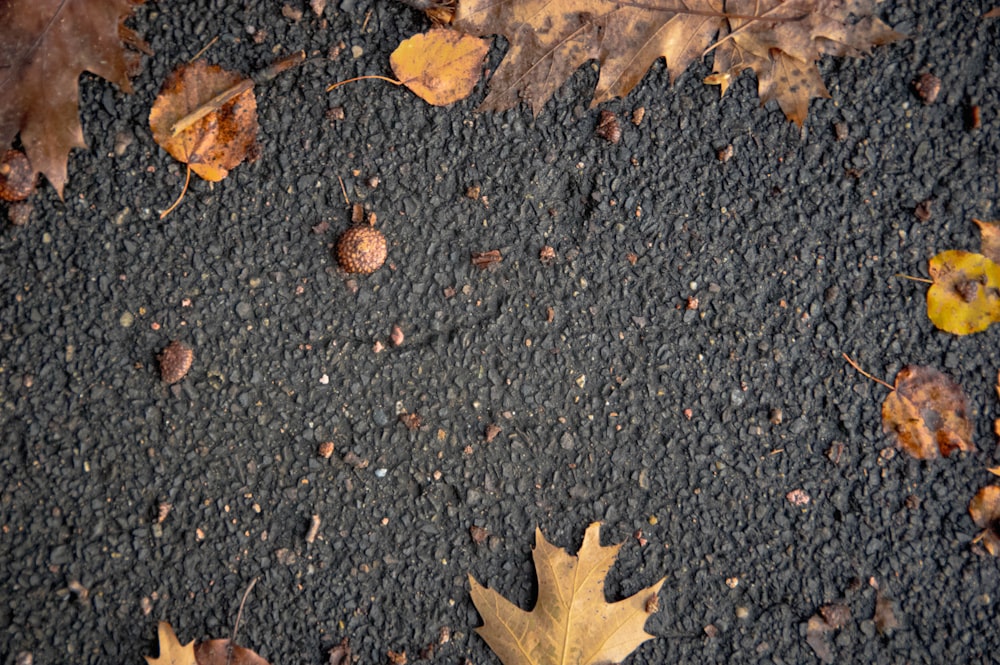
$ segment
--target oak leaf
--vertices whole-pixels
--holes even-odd
[[[934,282],[927,292],[927,315],[938,329],[959,335],[981,332],[1000,319],[1000,266],[984,255],[957,250],[947,250],[929,260],[929,273]]]
[[[834,2],[819,0],[682,0],[663,3],[610,0],[461,0],[453,23],[458,29],[477,35],[502,34],[511,47],[490,83],[490,92],[480,109],[504,110],[524,100],[536,114],[574,71],[590,60],[597,60],[601,70],[592,105],[627,95],[659,57],[665,58],[671,82],[710,50],[715,52],[714,74],[707,82],[720,84],[724,92],[730,80],[748,68],[756,73],[762,103],[774,98],[789,119],[803,123],[810,98],[829,96],[815,63],[824,55],[860,56],[871,48],[903,37],[871,14],[872,1]]]
[[[255,149],[258,128],[253,81],[217,66],[196,61],[180,67],[168,77],[150,112],[149,120],[154,140],[177,160],[189,165],[190,169],[207,181],[220,181]],[[226,97],[226,102],[190,123],[190,117],[203,109],[208,109],[212,100],[221,95]],[[236,95],[226,94],[237,87],[243,88]]]
[[[61,197],[67,180],[67,162],[70,149],[86,147],[79,116],[79,76],[87,70],[114,83],[125,92],[132,93],[122,41],[142,50],[149,50],[135,33],[122,23],[143,0],[3,0],[0,4],[0,151],[11,144],[18,133],[35,173],[43,173]]]
[[[610,604],[606,602],[604,590],[605,578],[616,558],[621,545],[602,547],[600,543],[600,523],[593,523],[587,529],[578,556],[572,556],[547,542],[540,530],[536,529],[536,545],[532,553],[538,580],[538,599],[532,611],[522,610],[497,593],[482,586],[470,575],[471,597],[485,623],[477,631],[505,665],[595,665],[621,662],[640,645],[654,637],[644,631],[645,620],[657,609],[657,594],[666,578],[626,599]]]
[[[185,645],[181,645],[169,623],[160,621],[158,625],[158,634],[160,654],[158,658],[145,657],[149,665],[269,665],[266,661],[253,651],[235,644],[229,649],[230,641],[225,639],[210,640],[196,644],[192,641]]]
[[[483,60],[489,49],[489,42],[452,30],[436,28],[425,33],[416,35],[403,41],[390,56],[390,64],[394,73],[401,83],[430,104],[438,106],[445,106],[466,98],[474,89],[481,76]]]
[[[896,376],[895,389],[887,397],[882,406],[883,428],[885,432],[894,434],[900,447],[909,454],[919,459],[933,459],[942,455],[947,458],[955,449],[970,452],[975,450],[972,427],[967,415],[968,408],[966,398],[960,386],[946,375],[932,368],[912,365],[903,368]]]

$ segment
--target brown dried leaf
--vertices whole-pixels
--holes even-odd
[[[983,488],[976,494],[970,502],[968,509],[974,523],[983,530],[975,539],[981,541],[985,549],[993,556],[1000,554],[1000,487],[992,485]]]
[[[200,643],[195,646],[195,653],[197,660],[197,665],[270,665],[267,661],[254,652],[239,645],[233,645],[231,659],[229,655],[229,647],[230,641],[226,639],[216,639]]]
[[[122,41],[144,50],[149,50],[134,32],[124,27],[123,22],[143,0],[3,0],[0,4],[0,151],[11,144],[18,133],[35,173],[44,173],[61,198],[67,178],[67,162],[70,149],[87,147],[79,120],[78,97],[78,78],[86,70],[115,83],[123,92],[132,93]]]
[[[876,590],[876,604],[873,618],[877,631],[881,634],[886,634],[899,627],[900,624],[895,615],[894,602],[885,596],[878,590]]]
[[[973,222],[979,227],[981,234],[981,253],[995,263],[1000,263],[1000,220],[994,221],[984,221],[973,218]]]
[[[526,101],[536,116],[561,83],[588,60],[598,60],[601,69],[593,104],[627,95],[659,57],[665,58],[671,81],[714,46],[715,72],[706,82],[722,85],[723,93],[731,80],[747,68],[756,72],[762,103],[775,98],[788,118],[802,124],[811,98],[829,96],[815,63],[824,55],[860,56],[874,47],[903,37],[871,15],[872,0],[845,3],[814,0],[692,0],[666,4],[622,3],[610,0],[462,0],[453,21],[457,28],[475,35],[502,34],[510,43],[510,50],[493,77],[483,110],[504,110]]]
[[[593,523],[588,528],[577,556],[572,556],[547,542],[537,528],[533,558],[538,579],[538,600],[533,610],[525,612],[495,592],[482,587],[470,574],[471,596],[485,623],[476,630],[505,665],[594,665],[621,662],[642,643],[654,637],[644,631],[644,624],[657,605],[649,601],[655,598],[665,579],[624,600],[608,604],[604,594],[605,578],[616,558],[621,545],[602,547],[600,543],[600,523]]]
[[[251,82],[240,75],[200,61],[180,66],[169,76],[151,110],[149,119],[154,140],[177,160],[190,165],[191,170],[206,180],[219,181],[226,177],[229,171],[243,161],[255,146],[258,128],[255,97]],[[248,87],[221,106],[175,134],[174,125],[222,93],[246,80]]]
[[[919,459],[932,459],[942,455],[947,457],[956,449],[967,452],[975,451],[972,427],[967,416],[967,402],[961,387],[947,376],[930,367],[907,366],[900,371],[895,380],[895,390],[888,395],[882,407],[883,428],[885,432],[894,434],[900,447],[909,454]]]

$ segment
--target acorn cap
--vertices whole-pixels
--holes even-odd
[[[24,153],[17,150],[7,150],[0,157],[0,198],[9,201],[20,201],[28,197],[35,190],[35,174],[28,159]]]
[[[345,231],[337,241],[336,254],[339,265],[346,273],[370,274],[382,266],[387,256],[387,243],[383,234],[378,230],[368,226],[356,226]]]

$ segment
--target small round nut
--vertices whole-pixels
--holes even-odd
[[[356,226],[345,231],[338,240],[336,254],[339,265],[347,273],[370,274],[383,265],[387,256],[387,243],[383,234],[376,229],[369,226]]]
[[[158,356],[162,381],[168,384],[178,383],[190,370],[193,360],[193,351],[182,342],[175,340],[168,345]]]
[[[29,160],[24,153],[17,150],[7,150],[0,157],[0,198],[9,201],[20,201],[25,199],[35,190],[35,176]]]

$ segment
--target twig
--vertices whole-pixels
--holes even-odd
[[[208,115],[217,111],[230,101],[246,91],[251,89],[258,83],[263,84],[305,59],[305,51],[300,51],[290,56],[279,60],[263,70],[254,77],[241,80],[201,105],[193,111],[175,122],[171,127],[171,135],[175,137]]]
[[[843,358],[857,371],[864,376],[894,391],[895,387],[863,370],[857,363],[845,353],[842,353]]]
[[[218,35],[211,40],[198,52],[187,62],[191,63],[195,61],[199,58],[210,48],[218,41],[219,37]]]
[[[243,609],[249,594],[256,584],[259,578],[255,577],[248,586],[244,593],[239,607],[237,616],[233,631],[227,647],[227,656],[226,665],[232,665],[232,656],[233,648],[241,619]]]
[[[344,185],[343,179],[338,175],[338,179],[345,201],[347,205],[351,205],[346,189]]]
[[[321,523],[320,515],[314,514],[311,518],[310,526],[306,535],[305,538],[306,543],[311,544],[315,541],[319,531]]]

